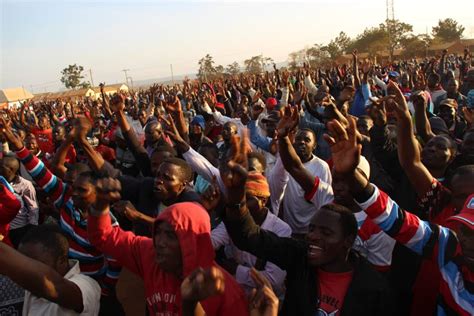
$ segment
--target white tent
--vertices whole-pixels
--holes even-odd
[[[19,102],[23,102],[25,101],[33,98],[33,96],[29,91],[25,89],[20,87],[21,88],[12,88],[4,89],[0,90],[0,104],[3,103],[7,103],[9,108],[10,107],[19,106]]]

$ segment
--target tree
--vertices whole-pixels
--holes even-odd
[[[348,36],[343,32],[341,31],[337,37],[330,41],[328,45],[326,46],[321,47],[321,50],[327,51],[332,59],[335,59],[340,56],[347,52],[347,50],[350,45],[352,41],[349,36]]]
[[[199,67],[198,73],[197,76],[201,81],[205,81],[213,79],[217,76],[217,72],[215,67],[214,66],[215,61],[214,63],[213,57],[209,54],[205,54],[207,55],[200,59],[198,63]]]
[[[315,44],[314,46],[306,50],[306,55],[305,60],[309,63],[311,67],[315,68],[322,67],[326,67],[330,65],[332,56],[331,55],[327,50],[325,50],[323,46],[318,44]]]
[[[378,27],[373,27],[371,28],[366,28],[363,33],[359,34],[353,42],[349,45],[348,50],[351,51],[356,49],[360,52],[367,52],[371,56],[375,56],[378,51],[383,50],[388,48],[389,41],[388,40],[388,35],[385,29]]]
[[[465,28],[461,25],[455,20],[450,18],[438,21],[438,25],[432,28],[432,33],[436,41],[443,42],[449,42],[458,40],[461,38]]]
[[[386,24],[381,24],[379,27],[387,32],[388,37],[389,41],[388,49],[390,54],[390,59],[393,60],[393,54],[395,49],[401,48],[401,43],[413,30],[413,26],[407,23],[402,22],[398,20],[394,20],[388,19],[390,20],[386,20]]]
[[[426,56],[426,51],[431,41],[431,38],[425,34],[420,34],[418,35],[414,35],[408,36],[401,40],[401,44],[403,48],[402,56],[406,58],[412,58],[417,57]]]
[[[274,60],[268,57],[264,57],[263,55],[259,55],[257,56],[253,56],[248,59],[244,61],[245,69],[248,72],[253,74],[257,74],[262,73],[265,69],[266,66],[272,64]]]
[[[348,49],[349,51],[355,49],[362,52],[368,52],[370,56],[375,56],[378,51],[388,50],[392,60],[394,50],[402,47],[402,42],[406,37],[411,35],[412,29],[412,25],[396,20],[387,20],[385,24],[380,24],[379,26],[365,29],[363,33],[358,35],[354,41],[349,45]]]
[[[231,64],[228,65],[226,69],[226,73],[232,76],[237,75],[240,73],[240,68],[239,64],[236,61]]]
[[[70,89],[74,89],[78,87],[85,88],[91,87],[89,82],[81,82],[81,81],[84,77],[82,74],[83,70],[84,70],[83,66],[82,66],[74,64],[73,65],[69,65],[61,71],[62,76],[60,80],[64,84],[66,88]]]
[[[225,68],[221,65],[219,65],[215,67],[216,72],[216,76],[219,77],[223,77],[225,73]]]

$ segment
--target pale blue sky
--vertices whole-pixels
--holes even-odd
[[[354,37],[368,26],[373,26],[383,22],[386,16],[385,0],[314,0],[310,2],[254,1],[225,1],[214,2],[192,1],[48,1],[20,1],[0,0],[0,88],[22,86],[35,92],[54,91],[61,88],[60,71],[69,64],[78,63],[86,69],[92,69],[95,83],[102,81],[112,83],[125,81],[122,69],[130,69],[129,75],[135,80],[164,77],[170,75],[170,64],[173,64],[175,75],[196,72],[198,59],[209,52],[218,64],[226,65],[234,61],[241,62],[248,57],[260,54],[271,57],[277,62],[285,60],[290,52],[318,43],[326,43],[342,30]],[[474,38],[474,0],[395,0],[395,17],[414,26],[415,33],[424,33],[427,26],[429,32],[440,18],[452,17],[466,27],[465,36]]]

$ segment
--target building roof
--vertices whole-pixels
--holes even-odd
[[[123,86],[127,87],[128,90],[128,87],[124,84],[114,84],[110,85],[105,85],[104,87],[104,91],[105,93],[113,91],[117,91],[118,90]],[[95,93],[100,93],[100,87],[94,87],[92,88]]]
[[[428,47],[428,50],[432,51],[436,51],[441,50],[448,49],[454,45],[459,43],[459,41],[453,41],[451,42],[438,44],[432,45]]]
[[[461,43],[466,46],[474,46],[474,39],[461,39]]]
[[[33,98],[33,95],[27,90],[23,88],[19,87],[20,88],[12,88],[4,89],[0,90],[0,103],[7,102],[12,102],[29,99]]]

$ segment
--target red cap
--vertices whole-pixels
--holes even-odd
[[[463,208],[459,214],[451,217],[447,220],[450,221],[455,221],[463,224],[474,230],[474,194],[471,194],[467,199],[465,203]]]
[[[267,99],[265,103],[266,103],[266,108],[270,111],[272,111],[275,107],[277,105],[277,101],[276,98],[270,97],[268,98]]]
[[[225,107],[223,103],[216,102],[216,107],[221,109],[225,109]]]

